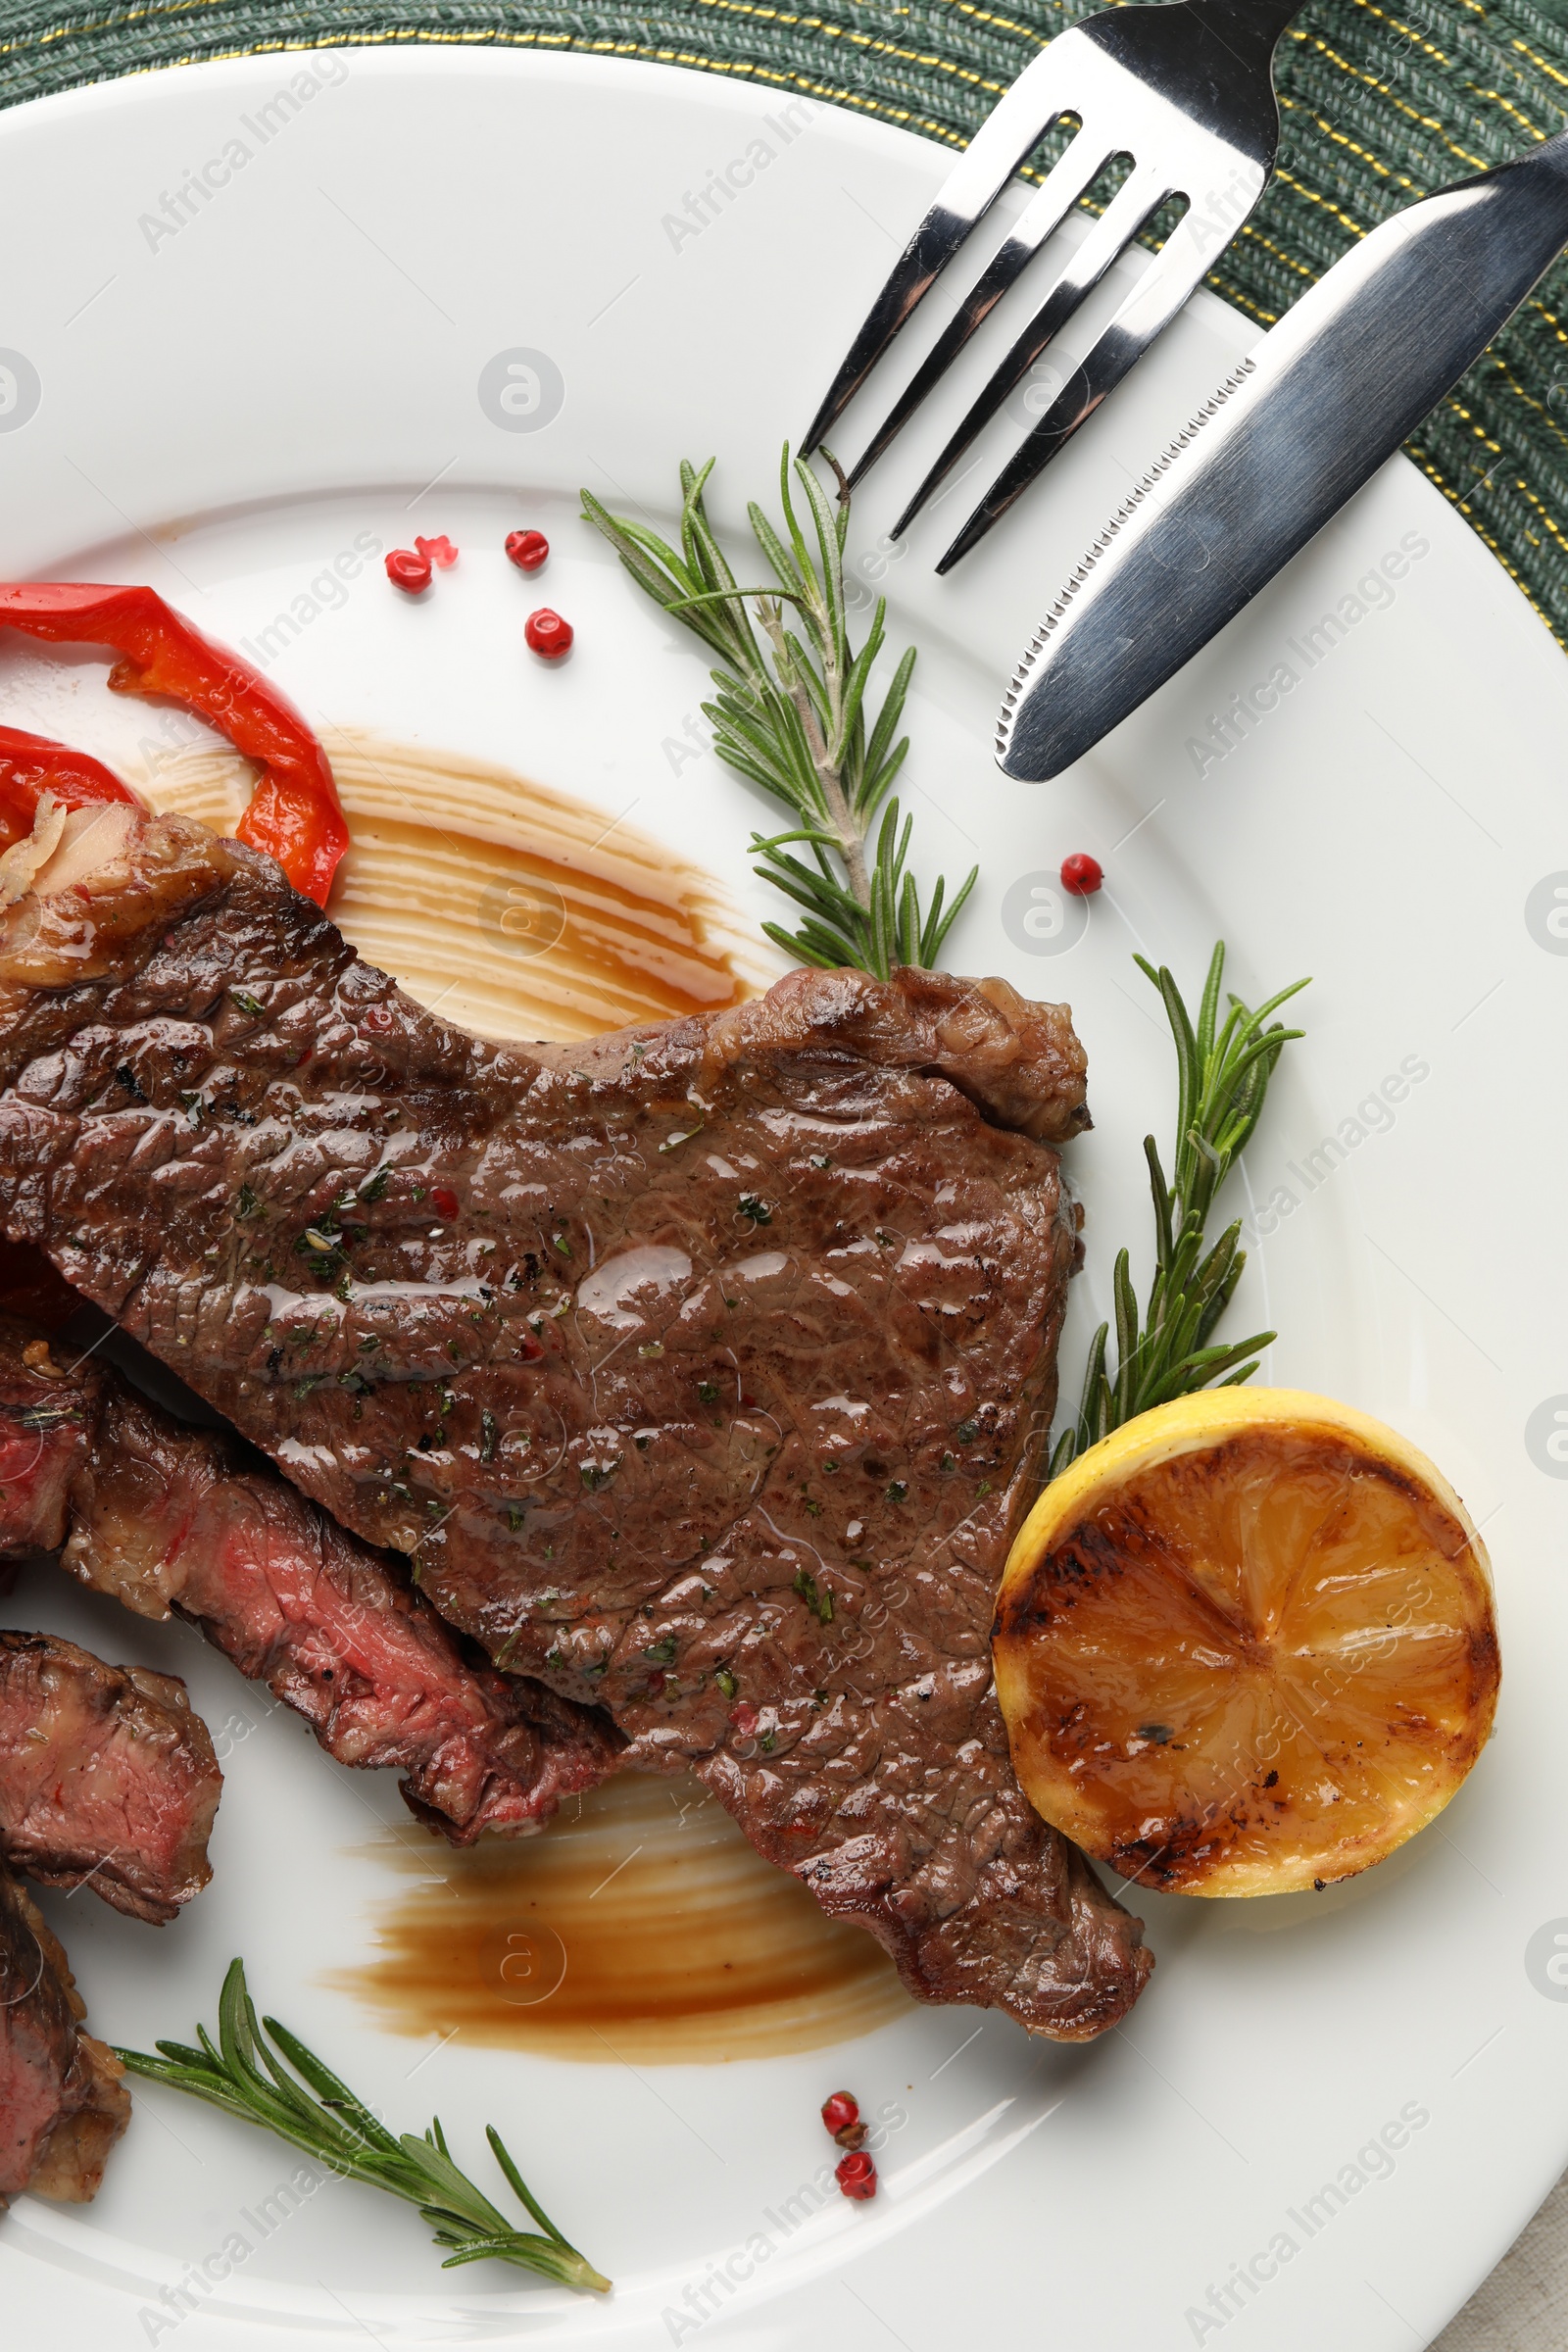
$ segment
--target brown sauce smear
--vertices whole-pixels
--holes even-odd
[[[625,1774],[567,1805],[546,1835],[518,1841],[492,1839],[456,1854],[400,1830],[368,1850],[417,1883],[380,1912],[373,1929],[378,1957],[325,1981],[367,2004],[385,2030],[412,2037],[457,2035],[469,2046],[516,2049],[584,2062],[718,2062],[818,2048],[872,2031],[910,2006],[888,1958],[865,1931],[827,1919],[800,1883],[756,1855],[727,1814],[695,1781]]]
[[[636,1022],[722,1009],[764,988],[773,970],[752,929],[718,883],[641,831],[507,769],[456,756],[342,731],[326,741],[353,841],[333,891],[330,913],[350,942],[424,1003],[479,1034],[501,1038],[573,1040]],[[228,832],[249,799],[253,770],[230,754],[199,750],[135,780],[149,800]]]

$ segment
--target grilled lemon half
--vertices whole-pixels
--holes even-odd
[[[1233,1388],[1206,1392],[1147,1412],[1089,1450],[1044,1492],[1013,1545],[1002,1583],[994,1646],[998,1690],[1019,1779],[1040,1814],[1089,1853],[1148,1886],[1209,1896],[1290,1892],[1347,1878],[1383,1859],[1447,1804],[1490,1736],[1500,1673],[1489,1562],[1464,1506],[1432,1463],[1390,1428],[1339,1402],[1305,1393]]]

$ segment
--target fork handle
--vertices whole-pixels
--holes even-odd
[[[1208,27],[1243,55],[1260,50],[1270,54],[1293,20],[1299,12],[1304,0],[1192,0],[1194,15],[1203,20]]]

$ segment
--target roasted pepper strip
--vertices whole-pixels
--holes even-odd
[[[149,587],[50,583],[0,585],[0,623],[55,643],[95,643],[120,654],[107,682],[118,693],[168,697],[211,722],[262,769],[253,798],[235,832],[240,840],[275,858],[298,890],[323,905],[349,839],[326,756],[300,713],[278,690],[239,658],[206,638]],[[105,797],[127,798],[122,787]]]
[[[93,758],[56,741],[20,730],[0,726],[0,850],[31,832],[39,799],[46,790],[69,810],[111,801],[142,806],[130,789]]]

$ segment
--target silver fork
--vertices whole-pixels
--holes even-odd
[[[944,573],[979,542],[1082,425],[1180,310],[1254,208],[1273,170],[1280,132],[1272,71],[1275,48],[1302,0],[1165,0],[1163,5],[1112,6],[1054,39],[1004,95],[949,177],[871,308],[810,426],[803,451],[819,446],[934,282],[1053,123],[1071,115],[1081,125],[848,476],[853,485],[882,455],[1020,273],[1113,156],[1130,157],[1130,173],[992,375],[892,529],[899,537],[1128,244],[1167,200],[1184,196],[1188,208],[1143,278],[1009,461],[936,567]]]

